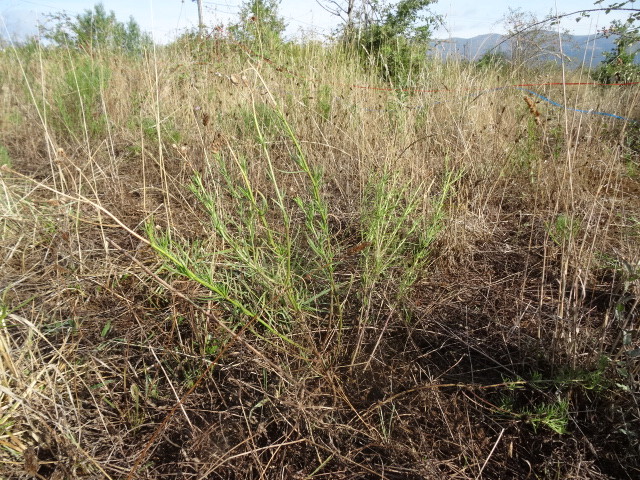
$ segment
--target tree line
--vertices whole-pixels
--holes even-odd
[[[401,84],[424,59],[435,27],[442,21],[431,9],[437,0],[316,0],[321,7],[336,17],[339,23],[333,33],[334,40],[357,54],[368,68],[375,69],[385,81]],[[540,21],[530,14],[510,10],[504,19],[509,31],[508,36],[519,46],[512,60],[521,63],[525,48],[540,47],[545,27],[554,26],[562,17],[573,16],[579,21],[595,12],[620,12],[626,14],[626,19],[612,21],[608,27],[600,31],[600,36],[614,36],[615,49],[605,53],[605,58],[592,74],[595,80],[605,83],[616,81],[632,81],[640,77],[640,69],[635,62],[640,36],[639,26],[640,9],[634,8],[631,1],[610,2],[604,6],[604,0],[595,0],[594,8],[558,15],[551,15]],[[74,17],[64,12],[49,14],[39,33],[50,45],[73,48],[89,53],[99,50],[119,51],[138,56],[153,44],[149,33],[143,31],[132,16],[126,23],[119,21],[113,11],[108,12],[101,2]],[[280,0],[246,0],[241,4],[237,21],[225,28],[232,39],[257,47],[260,52],[269,52],[285,43],[284,34],[287,25],[280,13]],[[497,54],[481,60],[483,64],[501,60]]]

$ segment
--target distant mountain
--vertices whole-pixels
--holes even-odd
[[[562,48],[560,48],[560,40],[556,32],[542,32],[545,40],[535,53],[537,59],[541,61],[560,61],[561,51],[572,67],[587,66],[597,66],[604,58],[603,53],[614,49],[614,37],[604,38],[585,35],[562,35]],[[491,51],[500,52],[510,57],[516,46],[516,39],[497,34],[486,34],[468,38],[455,38],[431,41],[432,49],[431,54],[448,58],[455,57],[470,60],[478,60],[485,54]]]

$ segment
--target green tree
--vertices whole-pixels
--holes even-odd
[[[401,83],[405,83],[415,67],[421,65],[424,61],[432,29],[439,21],[439,17],[428,11],[428,7],[437,0],[402,0],[389,4],[378,1],[370,0],[362,3],[359,11],[351,15],[342,33],[343,40],[350,45],[354,45],[359,53],[368,60],[370,65],[375,65],[385,80]]]
[[[64,12],[53,14],[48,17],[49,25],[45,25],[41,32],[44,38],[52,41],[54,45],[77,48],[88,53],[103,49],[112,50],[121,50],[135,55],[151,45],[152,40],[149,34],[143,32],[132,16],[126,24],[117,20],[114,11],[107,12],[102,3],[97,3],[92,10],[86,10],[81,14],[71,16]]]
[[[615,35],[614,47],[612,51],[604,53],[605,58],[592,75],[595,80],[604,83],[628,82],[637,81],[640,76],[640,67],[635,63],[640,41],[640,9],[634,7],[635,2],[631,0],[623,0],[625,1],[609,2],[606,6],[572,13],[566,15],[581,14],[576,20],[580,21],[581,17],[588,17],[591,13],[605,10],[606,15],[612,12],[626,13],[627,17],[625,21],[616,20],[611,23],[610,27],[603,30],[602,34],[606,37]],[[603,5],[606,0],[595,0],[594,5]]]
[[[638,44],[640,37],[637,27],[632,22],[628,22],[613,21],[611,27],[603,32],[605,36],[616,35],[614,42],[615,47],[612,51],[604,53],[605,58],[600,65],[593,73],[592,77],[597,81],[603,83],[635,82],[640,76],[640,66],[635,63],[635,59],[638,52]]]
[[[636,22],[640,19],[640,8],[632,8],[628,5],[634,5],[636,0],[624,0],[626,1],[611,2],[606,7],[593,9],[593,11],[599,11],[604,10],[606,14],[608,14],[613,11],[621,12],[625,12],[628,16],[625,22],[627,35],[638,35],[640,32],[640,28]],[[595,0],[594,5],[600,5],[604,3],[604,0]],[[620,27],[621,23],[618,21],[612,23],[612,27]],[[582,12],[583,16],[588,16],[591,10],[586,10]]]
[[[248,43],[259,45],[261,49],[272,47],[282,43],[282,34],[286,27],[283,17],[278,16],[280,0],[249,0],[242,3],[239,15],[240,22],[230,27],[229,30],[236,40]]]

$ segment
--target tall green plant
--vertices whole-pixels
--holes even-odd
[[[421,210],[423,186],[411,189],[401,183],[397,177],[387,173],[372,180],[365,192],[361,220],[364,240],[371,245],[370,254],[362,258],[362,273],[363,291],[370,292],[377,286],[388,281],[395,285],[396,300],[402,300],[429,262],[433,243],[444,228],[445,207],[454,185],[463,175],[463,171],[447,170],[444,175],[440,194],[433,199],[428,216]]]
[[[111,72],[107,68],[96,63],[85,57],[78,60],[76,64],[66,72],[55,90],[54,101],[55,108],[52,118],[52,125],[59,133],[68,134],[78,139],[83,138],[91,138],[102,134],[106,127],[106,119],[102,112],[103,105],[102,95],[108,84]]]

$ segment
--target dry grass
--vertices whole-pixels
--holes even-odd
[[[416,93],[356,88],[360,85],[386,87],[343,52],[321,46],[289,47],[266,61],[224,42],[162,49],[141,59],[95,53],[93,57],[58,50],[5,51],[0,54],[0,77],[22,79],[2,85],[0,141],[12,164],[2,170],[0,357],[0,475],[6,478],[190,478],[347,479],[637,478],[640,473],[638,383],[638,290],[640,224],[638,130],[637,124],[559,109],[514,89],[495,89],[506,84],[559,81],[560,72],[497,73],[458,63],[431,62],[412,82],[437,93]],[[546,86],[535,91],[564,104],[638,118],[638,89]]]

